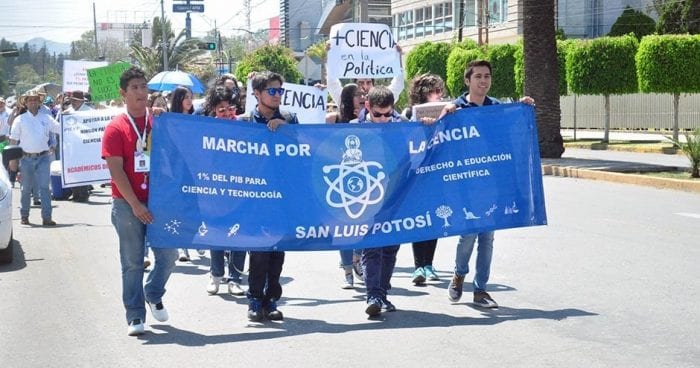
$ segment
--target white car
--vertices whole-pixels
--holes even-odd
[[[12,211],[12,189],[7,172],[4,167],[0,167],[0,264],[11,263],[13,259],[13,234]],[[2,157],[0,153],[0,162]]]

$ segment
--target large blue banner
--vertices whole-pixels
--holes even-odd
[[[218,120],[212,118],[166,113],[154,119],[149,208],[154,215],[155,222],[148,226],[147,243],[152,247],[231,248],[253,250],[321,250],[383,246],[483,231],[546,224],[546,217],[535,119],[532,107],[520,103],[458,110],[431,127],[415,123],[304,125],[285,125],[271,133],[264,124]]]

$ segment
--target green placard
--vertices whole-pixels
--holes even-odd
[[[130,63],[117,63],[102,67],[87,69],[88,80],[92,97],[92,101],[108,101],[114,99],[120,98],[119,89],[119,78],[124,71],[130,67]]]

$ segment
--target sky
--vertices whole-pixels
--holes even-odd
[[[57,42],[66,43],[79,39],[82,33],[93,29],[93,3],[95,3],[97,23],[110,22],[142,23],[144,19],[151,20],[156,16],[160,16],[161,11],[160,0],[0,0],[0,37],[15,42],[24,42],[35,37],[40,37]],[[192,0],[192,4],[204,4],[205,13],[191,13],[193,37],[205,36],[206,31],[214,28],[215,21],[224,36],[246,33],[233,28],[245,28],[244,0],[205,0],[201,2]],[[251,31],[268,28],[268,18],[279,15],[279,0],[251,0]],[[173,21],[173,27],[176,32],[185,27],[185,13],[172,13],[174,0],[164,0],[165,15]]]

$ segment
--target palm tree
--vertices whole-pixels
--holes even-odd
[[[170,28],[170,22],[166,20],[163,25],[166,29],[168,40],[165,51],[168,56],[168,63],[167,70],[178,70],[191,71],[196,68],[192,67],[197,61],[206,51],[199,48],[201,41],[197,39],[186,39],[186,32],[184,29],[175,37]],[[163,47],[161,27],[161,23],[157,16],[153,22],[153,47],[144,47],[138,43],[134,43],[130,46],[131,50],[130,54],[136,61],[149,78],[164,70],[163,65]]]
[[[561,122],[560,98],[558,88],[559,82],[554,15],[554,0],[522,0],[523,10],[524,72],[524,94],[533,97],[536,102],[536,116],[538,124],[540,155],[546,158],[560,158],[564,151],[563,140],[560,132]]]

